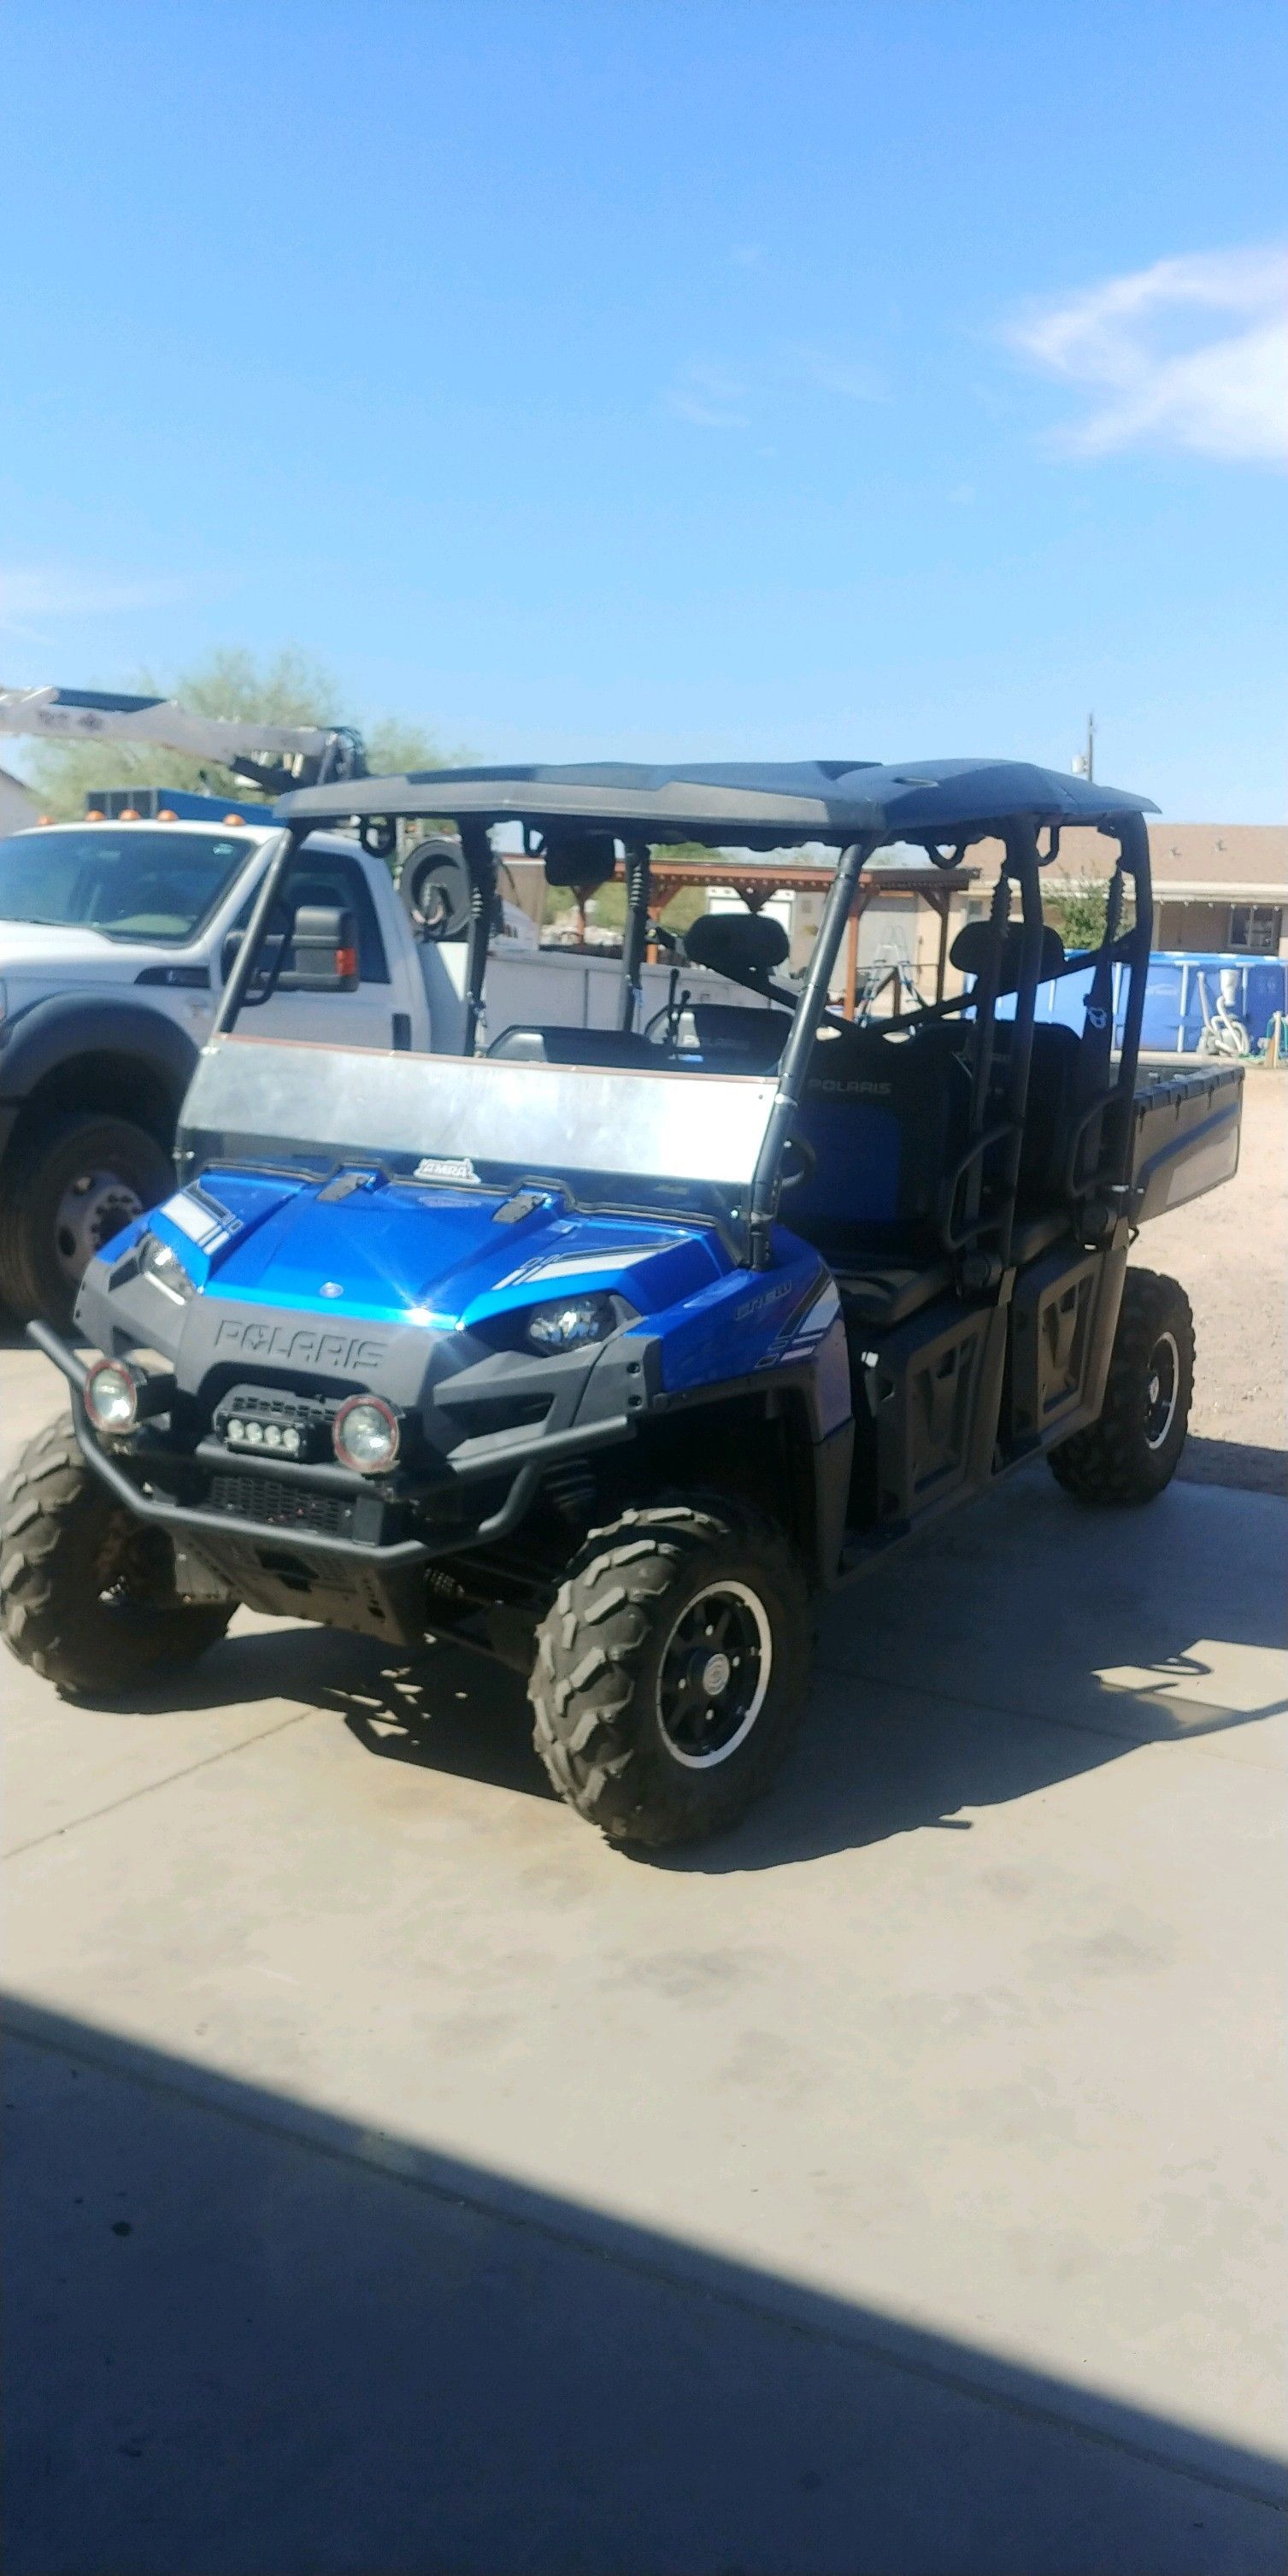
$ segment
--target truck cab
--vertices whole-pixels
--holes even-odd
[[[269,812],[210,806],[216,800],[158,792],[155,812],[94,810],[80,822],[37,826],[0,841],[0,1300],[17,1313],[67,1318],[87,1260],[127,1218],[165,1193],[179,1107],[219,1006],[227,974],[280,834]],[[356,925],[359,973],[352,990],[327,995],[325,1007],[304,990],[277,989],[257,1017],[266,1036],[385,1048],[428,1043],[427,1003],[416,951],[387,866],[335,832],[312,835],[299,899],[345,909]]]

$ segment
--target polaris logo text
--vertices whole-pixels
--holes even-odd
[[[296,1328],[251,1321],[245,1323],[221,1319],[216,1336],[216,1348],[234,1348],[243,1356],[266,1359],[301,1368],[315,1368],[343,1373],[370,1372],[382,1366],[389,1345],[379,1340],[315,1328]]]

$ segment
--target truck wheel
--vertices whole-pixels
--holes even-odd
[[[1141,1269],[1128,1269],[1100,1419],[1049,1453],[1049,1463],[1056,1480],[1080,1502],[1093,1506],[1143,1504],[1161,1493],[1174,1474],[1185,1441],[1192,1395],[1195,1345],[1192,1311],[1183,1289],[1172,1278]]]
[[[167,1196],[175,1185],[171,1162],[151,1134],[127,1119],[67,1112],[39,1122],[24,1136],[21,1131],[0,1172],[0,1299],[21,1319],[40,1316],[60,1327],[69,1324],[82,1273],[93,1255],[135,1216]]]
[[[700,1839],[729,1827],[769,1785],[783,1760],[802,1712],[808,1686],[811,1642],[807,1590],[799,1560],[781,1533],[759,1513],[716,1499],[626,1511],[613,1525],[590,1534],[540,1628],[530,1685],[537,1748],[558,1793],[614,1841],[656,1847]]]
[[[85,1462],[71,1425],[59,1420],[34,1437],[0,1491],[0,1633],[11,1652],[68,1697],[126,1689],[164,1666],[191,1663],[225,1633],[234,1605],[188,1604],[175,1597],[173,1549],[167,1535],[116,1504]]]

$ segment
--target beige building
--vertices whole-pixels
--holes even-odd
[[[1189,824],[1151,821],[1148,825],[1155,910],[1153,949],[1288,955],[1288,825]],[[1114,865],[1115,845],[1095,830],[1066,827],[1056,859],[1043,874],[1047,896],[1056,897],[1064,884],[1106,881]],[[997,843],[984,842],[971,848],[971,861],[981,869],[981,887],[992,888],[1002,855]]]
[[[0,836],[16,833],[35,824],[38,818],[37,801],[25,783],[0,767]]]

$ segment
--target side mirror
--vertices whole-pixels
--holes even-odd
[[[280,924],[266,936],[246,998],[247,1004],[267,1000],[274,991],[349,992],[359,989],[360,977],[357,924],[353,912],[339,907],[311,905],[297,907],[289,936],[284,940]],[[245,931],[236,928],[225,937],[220,961],[225,984],[244,943]]]
[[[356,919],[352,911],[331,906],[306,905],[296,908],[292,937],[286,952],[291,962],[278,980],[278,990],[309,992],[352,992],[359,988],[360,978]]]

